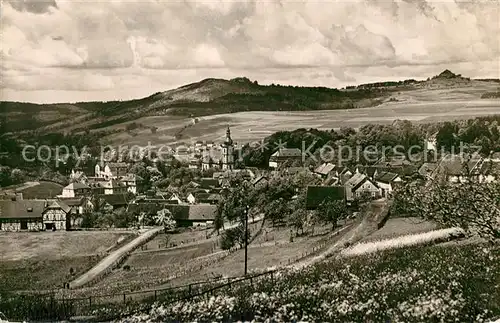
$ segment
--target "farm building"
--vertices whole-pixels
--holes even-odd
[[[342,186],[308,186],[306,196],[306,209],[311,210],[315,209],[323,202],[328,200],[332,200],[345,201],[346,196],[345,192],[345,188]]]
[[[0,200],[0,231],[13,231],[30,230],[35,231],[43,229],[43,213],[46,203],[44,200],[19,200],[15,201],[9,200]]]
[[[279,168],[286,164],[292,164],[296,162],[302,162],[302,153],[300,149],[296,148],[281,148],[274,152],[271,156],[269,160],[269,168]]]
[[[45,230],[69,230],[71,227],[71,209],[68,205],[61,201],[53,201],[48,204],[44,209],[42,213],[43,217],[43,225]]]
[[[81,183],[71,183],[62,189],[62,194],[57,197],[66,198],[72,198],[90,195],[91,191],[91,187],[85,184]]]

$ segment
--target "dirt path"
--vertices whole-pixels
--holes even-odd
[[[296,263],[290,265],[290,267],[297,268],[308,266],[332,256],[339,252],[344,248],[357,242],[368,236],[378,230],[384,223],[388,214],[392,202],[385,199],[380,199],[370,203],[362,218],[360,219],[358,223],[340,229],[338,233],[344,233],[344,235],[325,251],[314,257],[305,259]],[[346,230],[348,232],[342,232]]]
[[[107,256],[102,260],[95,266],[87,272],[83,274],[70,283],[70,289],[81,287],[86,284],[95,279],[109,270],[115,265],[121,261],[132,251],[141,245],[147,242],[163,230],[163,227],[159,227],[148,230],[124,246],[118,249]]]

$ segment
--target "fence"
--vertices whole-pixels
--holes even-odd
[[[6,307],[5,313],[15,319],[48,320],[67,319],[73,316],[91,315],[96,310],[108,309],[140,308],[141,304],[146,307],[156,301],[161,301],[166,304],[208,294],[212,294],[224,288],[230,288],[247,280],[252,284],[260,278],[270,275],[272,281],[274,273],[279,269],[273,269],[260,273],[251,275],[226,278],[221,277],[184,285],[167,287],[159,289],[152,289],[85,297],[66,297],[65,290],[43,295],[19,295],[16,306]],[[221,252],[204,258],[200,265],[200,259],[191,261],[186,264],[167,280],[171,280],[185,275],[215,263],[239,249],[240,248]],[[331,245],[330,238],[338,236],[339,230],[317,242],[309,251],[280,262],[276,267],[283,267],[302,260],[319,252]],[[0,297],[0,304],[4,310],[6,299]]]
[[[178,301],[189,299],[207,294],[214,294],[215,292],[224,288],[231,288],[243,282],[248,281],[253,285],[259,278],[270,276],[272,281],[275,270],[273,270],[251,275],[216,279],[217,280],[204,281],[178,286],[133,292],[77,298],[56,298],[55,295],[20,295],[14,300],[9,300],[5,298],[0,298],[0,304],[4,314],[13,319],[29,320],[66,320],[76,316],[87,316],[92,315],[96,311],[104,309],[111,312],[115,309],[125,310],[126,309],[143,309],[149,307],[153,302],[158,301],[168,304]],[[112,314],[116,319],[116,312]]]

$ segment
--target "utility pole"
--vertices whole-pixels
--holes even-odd
[[[244,270],[244,274],[246,277],[247,273],[248,253],[248,210],[249,208],[247,204],[245,207],[245,253]]]

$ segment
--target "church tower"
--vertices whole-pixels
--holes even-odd
[[[231,139],[230,130],[228,126],[226,133],[226,137],[223,144],[222,145],[222,169],[225,170],[232,170],[234,167],[234,149],[233,140]]]

